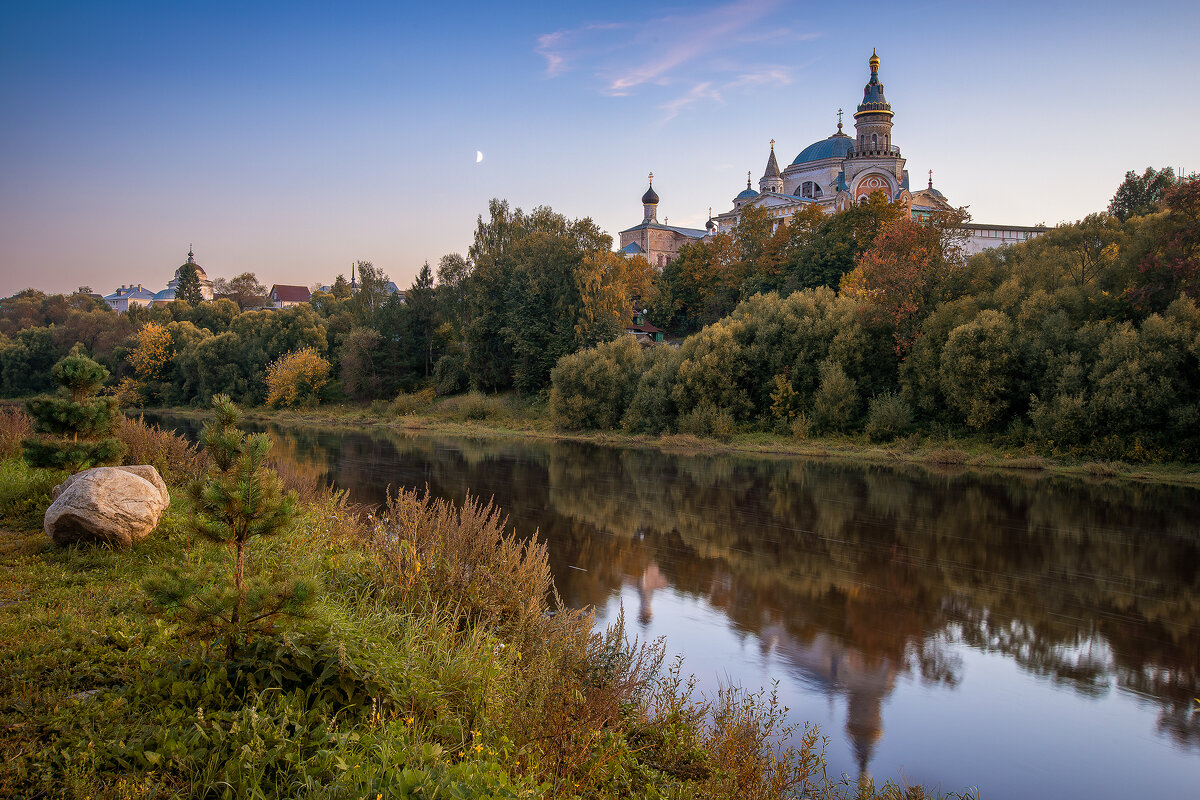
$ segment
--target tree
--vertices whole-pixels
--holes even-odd
[[[176,289],[176,299],[185,302],[190,306],[194,306],[202,302],[204,298],[202,293],[198,274],[194,265],[190,261],[180,268],[178,274],[178,281]]]
[[[331,288],[333,296],[337,299],[348,299],[351,295],[351,288],[349,283],[343,274],[338,274]]]
[[[1148,167],[1140,177],[1135,171],[1128,171],[1109,204],[1108,211],[1122,222],[1133,216],[1141,216],[1158,211],[1165,194],[1177,181],[1174,171],[1169,167],[1159,170]]]
[[[243,272],[229,281],[229,298],[238,304],[239,308],[244,311],[249,308],[257,308],[264,305],[267,292],[266,288],[257,279],[253,272]]]
[[[376,316],[389,297],[390,293],[388,287],[389,279],[382,269],[374,267],[371,261],[356,261],[358,276],[358,292],[352,297],[357,310],[358,318],[361,324],[372,325],[376,322]]]
[[[968,219],[964,210],[937,214],[922,222],[903,217],[880,232],[853,270],[843,277],[840,288],[843,294],[862,303],[869,316],[877,317],[892,328],[897,355],[904,356],[919,334],[921,322],[936,305],[950,293],[955,272],[963,265],[964,222]]]
[[[266,379],[268,391],[267,404],[273,406],[295,407],[316,405],[319,400],[320,392],[328,381],[331,365],[311,346],[282,356],[268,367]]]
[[[148,322],[139,329],[135,337],[135,346],[128,357],[138,379],[144,382],[163,381],[166,377],[173,354],[171,350],[171,336],[166,326],[155,322]]]
[[[213,397],[214,419],[206,425],[201,435],[201,442],[207,451],[212,465],[206,478],[195,481],[188,488],[195,510],[191,522],[195,531],[208,539],[229,546],[234,555],[234,598],[227,617],[213,609],[228,625],[227,656],[232,659],[237,646],[253,624],[281,612],[297,597],[295,591],[280,593],[254,608],[252,618],[244,613],[247,602],[245,572],[247,547],[253,538],[280,533],[294,517],[297,499],[293,492],[283,495],[281,479],[266,465],[272,439],[266,434],[247,435],[238,428],[240,412],[227,395]]]
[[[1163,310],[1179,295],[1194,299],[1200,298],[1200,176],[1193,176],[1171,187],[1164,195],[1163,202],[1167,212],[1150,251],[1139,263],[1139,284],[1132,292],[1135,304],[1147,310]]]
[[[73,472],[83,468],[119,462],[126,449],[124,443],[111,436],[119,424],[121,417],[116,397],[95,397],[97,391],[109,375],[109,371],[83,353],[82,346],[76,345],[68,356],[56,363],[51,371],[53,379],[60,387],[58,396],[39,396],[26,401],[26,407],[33,419],[35,436],[23,442],[25,460],[34,467],[64,468]]]

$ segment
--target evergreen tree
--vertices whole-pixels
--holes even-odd
[[[35,436],[24,441],[24,458],[34,467],[64,468],[73,471],[99,465],[118,463],[126,449],[124,443],[112,436],[120,422],[119,402],[113,397],[96,397],[96,392],[109,375],[108,370],[84,354],[82,346],[77,344],[68,355],[53,366],[51,375],[60,388],[58,396],[45,395],[28,399],[26,407],[33,419]]]
[[[201,438],[212,464],[207,478],[195,481],[188,488],[195,510],[192,523],[195,530],[210,540],[228,545],[234,554],[234,596],[227,616],[220,616],[228,625],[227,653],[232,658],[236,645],[254,623],[283,611],[303,594],[295,585],[257,597],[254,607],[247,614],[246,550],[254,537],[276,534],[285,528],[295,514],[296,496],[291,492],[284,495],[281,480],[266,464],[272,441],[267,434],[247,435],[239,429],[240,411],[226,394],[213,397],[214,418],[203,430]]]
[[[1148,167],[1140,177],[1135,171],[1128,171],[1109,204],[1108,211],[1122,222],[1131,217],[1159,212],[1165,193],[1178,182],[1172,167],[1168,167],[1158,170]]]
[[[204,298],[202,293],[198,274],[194,265],[190,262],[183,265],[178,272],[178,282],[176,290],[176,299],[193,306],[202,302]]]

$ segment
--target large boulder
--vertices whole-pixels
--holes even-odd
[[[45,516],[44,529],[54,542],[61,545],[79,542],[105,544],[115,547],[124,547],[147,536],[158,523],[162,513],[170,504],[170,496],[165,484],[153,466],[145,465],[114,467],[99,467],[82,471],[71,476],[52,491],[54,499]]]

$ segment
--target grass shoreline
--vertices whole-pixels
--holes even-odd
[[[246,410],[245,419],[261,422],[334,428],[376,428],[471,437],[580,442],[619,448],[651,448],[667,453],[698,454],[727,454],[774,459],[834,460],[865,465],[922,467],[939,474],[976,472],[1028,477],[1063,477],[1086,480],[1113,480],[1139,483],[1200,487],[1200,464],[1160,463],[1135,464],[1094,460],[1055,458],[999,448],[988,444],[954,439],[922,442],[910,439],[888,445],[868,443],[845,437],[815,437],[799,440],[763,432],[736,434],[726,441],[686,434],[645,435],[615,431],[567,432],[552,428],[547,415],[536,411],[516,420],[455,420],[426,413],[384,414],[365,407],[338,405],[306,410],[283,410],[260,407]],[[205,412],[191,407],[131,408],[127,413],[148,413],[199,419]]]

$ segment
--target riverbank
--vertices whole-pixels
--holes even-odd
[[[12,455],[0,461],[0,607],[0,642],[7,664],[0,677],[0,796],[124,797],[462,797],[466,798],[695,797],[926,797],[920,790],[864,787],[826,779],[818,731],[791,728],[771,696],[730,689],[705,700],[693,696],[678,669],[662,669],[660,647],[627,641],[621,626],[593,631],[591,616],[556,604],[544,546],[522,544],[501,530],[498,511],[472,502],[458,508],[403,493],[374,515],[360,514],[337,495],[311,490],[284,533],[252,542],[246,577],[259,601],[286,586],[301,606],[242,631],[232,654],[225,652],[230,629],[211,613],[227,598],[232,556],[228,548],[193,535],[190,504],[181,486],[201,465],[168,436],[145,428],[138,434],[139,458],[150,461],[147,442],[158,440],[173,501],[154,533],[127,550],[53,546],[39,528],[52,489],[67,473],[30,468]]]
[[[462,436],[584,442],[613,447],[652,448],[671,453],[726,453],[771,458],[821,459],[890,466],[913,465],[935,473],[987,472],[1034,477],[1047,476],[1200,487],[1200,464],[1132,463],[1049,457],[1020,450],[998,448],[980,441],[950,437],[936,439],[915,434],[883,446],[860,437],[812,437],[800,439],[762,432],[738,433],[722,439],[684,434],[646,435],[618,431],[576,432],[554,429],[544,403],[528,403],[514,396],[471,396],[467,395],[418,404],[404,404],[399,412],[386,403],[369,406],[331,405],[302,410],[285,410],[262,407],[247,410],[246,417],[253,421],[322,427],[381,428]],[[146,413],[161,413],[195,418],[203,414],[195,408],[145,408]]]

